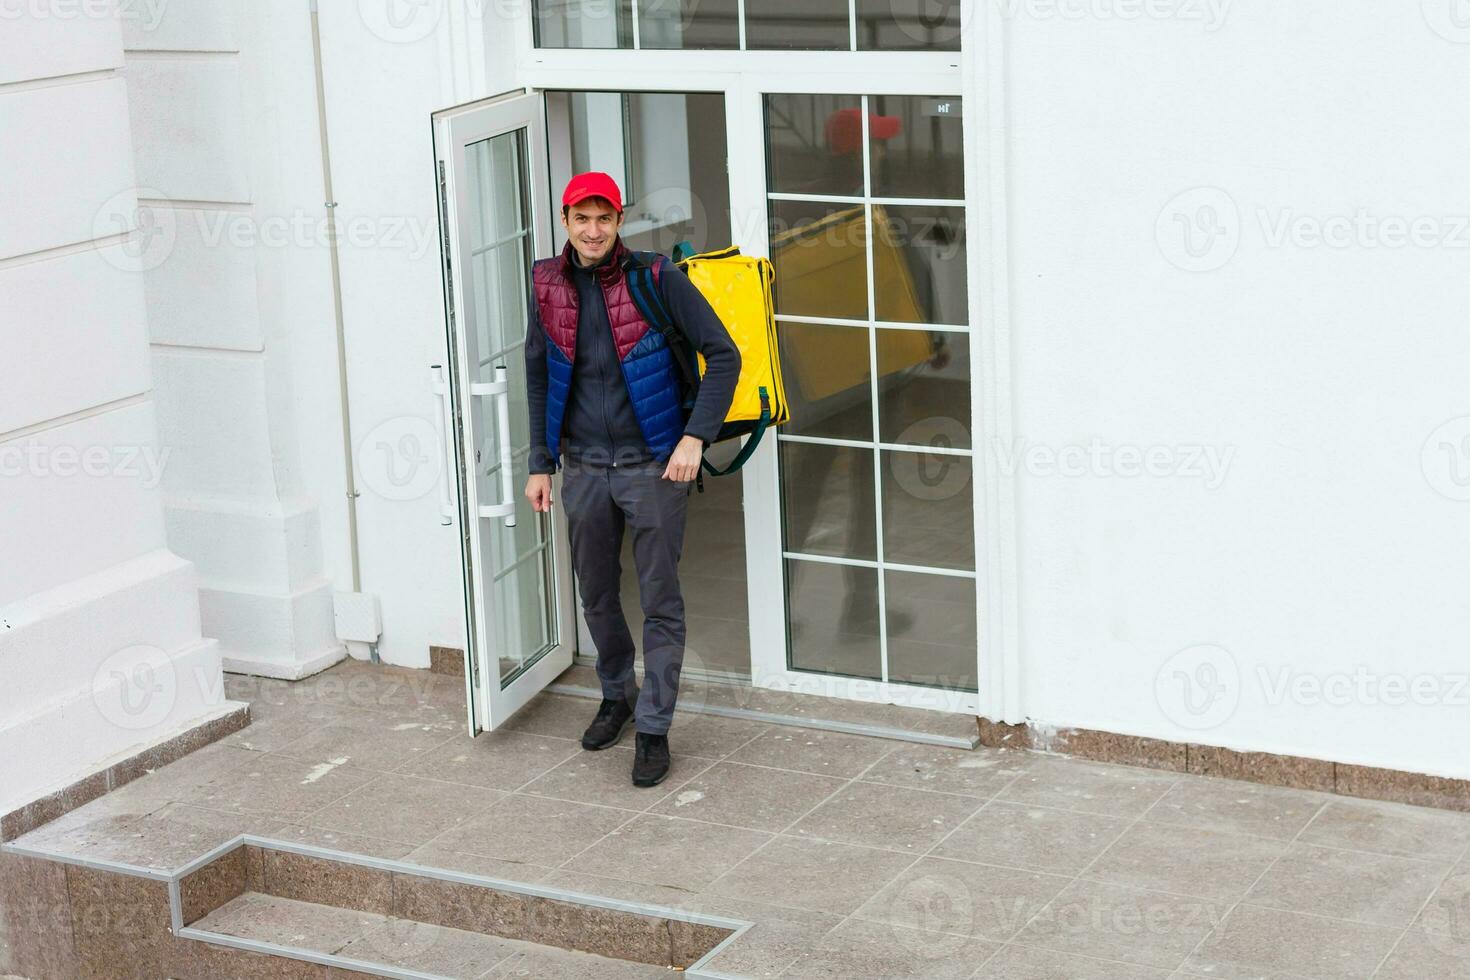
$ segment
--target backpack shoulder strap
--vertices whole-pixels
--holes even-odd
[[[662,334],[673,355],[684,381],[691,390],[697,389],[699,382],[695,367],[695,359],[687,338],[677,327],[663,299],[659,282],[663,255],[650,251],[633,252],[625,270],[631,296],[646,320]]]

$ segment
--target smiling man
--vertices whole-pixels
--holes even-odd
[[[671,763],[668,739],[684,655],[686,626],[678,573],[691,482],[697,476],[704,448],[724,423],[740,372],[740,352],[706,299],[671,262],[659,255],[654,270],[656,284],[677,328],[707,363],[692,409],[687,410],[680,370],[663,335],[643,318],[630,293],[627,272],[638,259],[622,242],[623,206],[617,182],[602,172],[573,176],[563,194],[562,221],[569,239],[560,256],[535,262],[525,351],[531,436],[530,476],[525,493],[538,513],[552,507],[552,475],[563,460],[562,496],[584,614],[595,644],[603,700],[581,743],[598,751],[618,743],[630,721],[635,723],[636,747],[632,776],[635,786],[653,786],[665,779]],[[644,683],[640,691],[634,670],[635,644],[622,609],[620,556],[625,526],[631,533],[643,614]]]

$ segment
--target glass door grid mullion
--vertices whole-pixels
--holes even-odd
[[[870,325],[876,317],[874,242],[872,191],[872,153],[870,141],[869,97],[865,94],[860,99],[865,237],[865,249],[870,388],[872,437],[876,444],[880,428],[879,406],[878,361],[875,328]],[[882,473],[882,452],[875,447],[873,454],[875,554],[879,569],[877,575],[880,677],[884,683],[890,681],[885,576],[882,570],[884,559],[884,507]],[[856,48],[856,0],[849,0],[851,47]]]
[[[963,324],[940,324],[912,322],[874,320],[870,321],[809,315],[785,314],[776,314],[775,319],[778,323],[785,322],[831,326],[843,326],[861,328],[872,326],[884,329],[915,330],[929,332],[970,333],[970,326]]]

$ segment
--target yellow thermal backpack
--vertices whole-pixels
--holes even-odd
[[[737,246],[696,255],[687,241],[676,245],[672,259],[711,304],[742,355],[740,376],[724,424],[713,441],[718,442],[746,435],[751,436],[728,466],[721,470],[702,460],[703,470],[717,477],[737,472],[756,450],[766,430],[790,420],[782,381],[772,299],[773,268],[769,259],[741,255]],[[640,252],[628,274],[630,291],[645,318],[664,335],[687,386],[690,405],[706,366],[703,356],[691,350],[687,339],[674,325],[654,281],[652,269],[657,253]]]

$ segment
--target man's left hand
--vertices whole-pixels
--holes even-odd
[[[680,482],[686,482],[694,480],[699,471],[703,450],[703,441],[695,436],[685,435],[679,442],[670,458],[663,475],[664,479]]]

